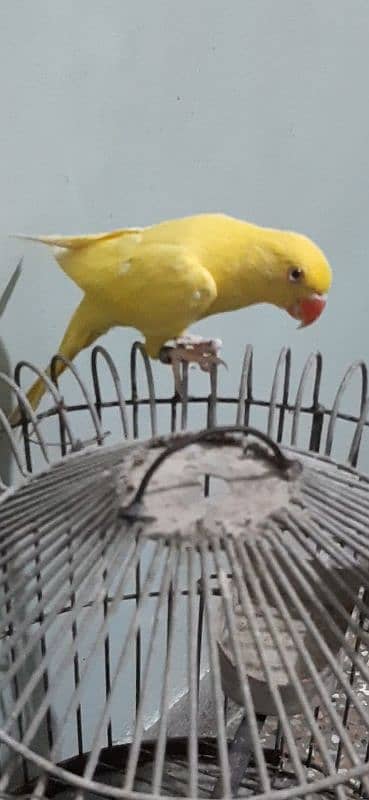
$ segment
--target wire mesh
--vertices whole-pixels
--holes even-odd
[[[309,451],[320,452],[357,467],[361,455],[361,466],[369,469],[369,462],[362,444],[368,434],[368,376],[366,363],[359,361],[349,365],[332,399],[322,399],[323,360],[320,353],[311,354],[302,368],[292,369],[291,349],[285,348],[280,352],[271,380],[269,395],[261,397],[257,390],[252,346],[247,346],[241,368],[238,392],[224,396],[218,389],[218,371],[215,366],[210,374],[209,392],[203,395],[191,394],[190,372],[185,364],[182,376],[182,399],[174,392],[165,396],[158,396],[150,362],[141,343],[136,342],[131,350],[129,380],[123,384],[118,369],[107,350],[100,346],[93,348],[91,358],[91,381],[82,381],[75,365],[68,362],[72,378],[69,386],[71,399],[61,393],[55,370],[59,355],[52,360],[51,380],[30,362],[20,362],[15,371],[14,380],[1,373],[0,380],[8,385],[22,404],[23,414],[21,448],[4,415],[0,410],[0,420],[6,440],[16,462],[18,472],[23,475],[87,444],[153,435],[162,432],[182,430],[226,423],[256,424],[279,442],[295,445]],[[43,375],[48,388],[48,408],[36,416],[26,404],[22,383],[29,380],[29,374]],[[109,398],[104,397],[103,386],[110,382],[113,388]],[[75,402],[78,392],[82,402]]]
[[[368,747],[369,647],[367,587],[369,486],[355,469],[364,458],[368,423],[367,370],[362,362],[349,367],[330,405],[321,402],[322,356],[309,357],[292,397],[293,380],[290,350],[283,350],[278,358],[269,398],[258,398],[254,384],[252,348],[246,348],[238,391],[233,398],[219,394],[216,368],[210,376],[210,394],[192,397],[186,368],[183,372],[183,396],[157,397],[150,362],[138,343],[131,353],[130,387],[128,393],[109,354],[99,346],[92,353],[92,385],[83,385],[75,367],[72,371],[84,398],[80,404],[63,399],[56,381],[52,390],[53,406],[37,416],[23,412],[21,441],[0,417],[13,452],[20,487],[4,494],[0,516],[2,616],[1,794],[82,797],[86,792],[113,797],[201,797],[241,795],[263,797],[365,796],[368,791]],[[144,520],[122,520],[115,476],[128,458],[141,476],[146,464],[133,439],[205,426],[211,428],[224,420],[239,425],[254,423],[278,442],[306,452],[302,501],[310,510],[304,523],[297,505],[270,520],[261,541],[202,535],[194,548],[179,537],[143,537]],[[259,671],[269,689],[267,708],[255,705],[255,688],[239,637],[240,619],[246,620]],[[234,781],[234,744],[245,713],[252,754],[237,786]],[[291,707],[268,661],[270,641],[297,696],[298,708]],[[297,651],[314,691],[311,696],[286,655],[286,636]],[[334,681],[326,684],[295,620],[302,622]],[[108,370],[114,387],[113,399],[103,399],[101,366]],[[22,402],[19,386],[26,365],[22,363],[10,383]],[[334,621],[330,641],[319,625],[324,614]],[[227,647],[219,636],[219,614],[228,631]],[[205,494],[212,496],[213,480],[205,476]],[[225,680],[224,658],[228,656],[232,680]],[[342,407],[347,393],[356,412]],[[260,640],[260,613],[268,638]],[[45,472],[33,480],[28,479],[34,467]],[[337,448],[344,467],[331,462]],[[298,559],[292,541],[306,554]],[[108,448],[109,438],[125,442]]]

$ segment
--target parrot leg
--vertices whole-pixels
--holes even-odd
[[[176,339],[174,345],[169,344],[162,346],[159,357],[162,363],[184,362],[198,364],[202,371],[209,372],[214,364],[221,364],[226,366],[225,362],[219,358],[219,353],[222,343],[220,339],[206,340],[201,337],[189,335],[185,335]]]
[[[182,393],[180,370],[181,363],[198,364],[203,372],[210,372],[213,366],[221,364],[226,367],[226,363],[219,357],[219,353],[222,343],[220,339],[206,340],[201,337],[187,334],[176,339],[173,345],[169,344],[162,347],[159,356],[161,363],[171,364],[173,371],[176,390],[181,397]]]

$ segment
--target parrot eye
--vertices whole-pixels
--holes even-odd
[[[303,276],[303,270],[297,267],[294,267],[289,270],[288,276],[290,281],[295,283],[301,280]]]

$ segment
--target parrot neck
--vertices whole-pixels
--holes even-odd
[[[228,253],[228,264],[218,271],[212,270],[218,287],[218,296],[212,308],[212,314],[262,303],[269,303],[283,307],[285,299],[283,292],[279,295],[276,273],[280,268],[283,243],[288,233],[260,227],[244,223],[242,234],[238,239],[235,248]]]
[[[251,244],[249,254],[243,265],[242,275],[240,275],[241,291],[245,299],[249,298],[249,304],[253,304],[273,301],[273,294],[275,290],[275,283],[273,280],[273,273],[275,274],[276,259],[269,238],[268,231],[260,231],[257,239]]]

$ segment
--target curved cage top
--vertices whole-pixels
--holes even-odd
[[[6,492],[0,505],[2,618],[1,739],[4,746],[0,791],[16,790],[42,797],[75,790],[76,797],[87,790],[119,798],[226,796],[241,794],[266,798],[310,797],[312,792],[333,791],[339,799],[369,791],[368,635],[369,483],[351,468],[337,467],[318,456],[280,448],[262,434],[261,441],[272,447],[271,455],[250,450],[249,438],[261,435],[247,427],[247,450],[220,428],[193,434],[101,448],[92,447],[63,460],[15,491]],[[263,494],[276,500],[257,524],[244,517]],[[218,496],[217,481],[221,475],[236,489],[236,494]],[[210,440],[217,446],[190,453],[188,463],[180,458],[182,452]],[[195,536],[186,532],[182,508],[192,509],[188,525],[195,525]],[[245,759],[247,737],[252,742],[253,760]],[[238,463],[224,451],[236,447],[240,450]],[[213,528],[214,508],[223,525]],[[246,711],[247,733],[238,712]],[[243,759],[241,777],[237,775],[240,751]],[[160,530],[150,528],[157,519]]]
[[[21,429],[12,431],[2,413],[3,435],[20,475],[20,488],[4,491],[0,505],[1,621],[0,791],[3,796],[18,793],[35,797],[87,798],[89,793],[120,798],[254,796],[284,800],[291,797],[366,797],[369,793],[369,632],[368,575],[369,483],[356,467],[365,462],[368,425],[367,369],[362,362],[350,366],[329,402],[323,402],[323,362],[315,353],[295,374],[289,349],[281,351],[271,378],[269,397],[256,393],[252,347],[246,349],[238,387],[233,396],[222,396],[216,369],[210,374],[210,393],[192,396],[188,371],[183,369],[183,396],[157,397],[151,365],[141,345],[132,348],[129,388],[124,385],[108,352],[99,346],[92,351],[92,381],[82,381],[75,365],[71,364],[71,399],[50,382],[48,399],[38,415],[32,414],[19,387],[28,363],[17,366],[14,382],[3,376],[23,404]],[[227,531],[223,521],[231,520],[233,497],[217,500],[219,475],[235,468],[234,458],[214,448],[214,464],[191,449],[188,463],[172,450],[173,458],[161,460],[169,441],[195,445],[185,429],[206,428],[205,436],[219,436],[219,423],[251,428],[274,452],[276,472],[253,475],[247,500],[275,495],[277,506],[260,520],[264,536],[251,536],[250,521],[241,516],[241,534]],[[174,536],[147,527],[169,508]],[[201,524],[201,534],[193,539],[177,534],[186,525],[181,511],[188,508],[188,525]],[[223,522],[215,536],[201,521],[201,514],[215,513]],[[246,496],[236,474],[232,479],[238,500]],[[108,372],[114,390],[111,397],[102,394]],[[282,472],[297,458],[303,471]],[[193,470],[200,470],[200,483],[192,486]],[[284,511],[277,509],[283,483]],[[256,465],[261,452],[256,448],[250,463]],[[158,459],[160,478],[151,469]]]
[[[83,381],[77,367],[69,362],[69,392],[64,394],[63,381],[53,377],[59,356],[53,357],[50,380],[30,362],[20,362],[15,369],[14,379],[0,373],[0,380],[6,383],[23,409],[22,435],[20,440],[16,430],[10,428],[4,413],[0,409],[1,439],[3,449],[12,454],[18,471],[23,476],[69,452],[90,444],[116,441],[190,429],[198,429],[219,424],[253,424],[278,441],[332,457],[339,461],[369,469],[369,462],[362,444],[368,434],[369,424],[368,373],[366,364],[360,360],[350,365],[332,393],[323,392],[323,359],[320,353],[312,353],[302,366],[293,364],[290,348],[283,348],[270,372],[269,388],[262,393],[257,389],[258,365],[255,361],[252,346],[246,346],[238,383],[231,395],[223,395],[218,370],[215,366],[209,376],[209,391],[203,394],[191,393],[191,370],[183,364],[181,398],[174,392],[165,396],[158,394],[150,361],[141,343],[133,344],[130,356],[129,381],[126,368],[121,373],[107,350],[99,345],[91,352],[91,378]],[[44,376],[48,389],[44,410],[35,414],[27,403],[23,388],[34,374]]]

